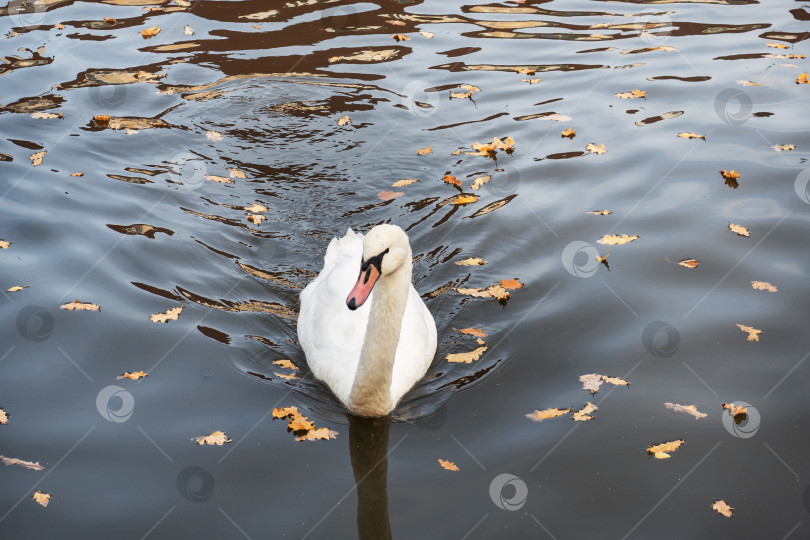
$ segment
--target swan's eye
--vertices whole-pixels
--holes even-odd
[[[369,258],[369,259],[361,261],[361,272],[365,272],[368,268],[371,265],[375,266],[378,272],[382,273],[381,269],[382,261],[383,256],[389,252],[388,247],[384,251],[379,254]]]

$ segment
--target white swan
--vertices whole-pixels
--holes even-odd
[[[298,338],[313,374],[328,385],[350,412],[358,416],[377,417],[386,415],[394,409],[400,399],[426,372],[435,354],[437,341],[437,333],[434,319],[411,283],[412,269],[412,253],[407,235],[399,226],[384,224],[372,228],[365,237],[349,229],[343,238],[334,238],[328,246],[322,271],[300,294],[301,306],[297,324]]]

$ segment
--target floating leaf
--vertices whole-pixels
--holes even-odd
[[[657,445],[650,445],[647,450],[648,453],[653,455],[657,459],[667,459],[671,457],[670,453],[676,450],[686,442],[683,440],[675,440],[675,441],[664,443]]]
[[[513,68],[512,68],[516,73],[521,74],[530,75],[534,75],[536,71],[535,69],[524,67],[515,67]]]
[[[790,47],[787,45],[778,43],[770,42],[766,44],[768,47],[784,49],[788,49]]]
[[[7,241],[1,240],[0,241],[0,249],[7,249],[10,247],[11,243]]]
[[[40,462],[34,462],[26,461],[15,458],[8,458],[4,456],[0,455],[0,460],[2,460],[4,464],[8,466],[13,465],[19,465],[26,468],[31,470],[35,470],[39,471],[45,468],[38,463]]]
[[[432,39],[433,38],[435,34],[430,32],[424,31],[420,31],[419,33],[424,37],[428,39]]]
[[[247,219],[251,222],[256,225],[260,225],[262,221],[266,219],[267,218],[263,215],[259,214],[251,214],[247,216]]]
[[[621,378],[602,375],[602,378],[604,382],[618,386],[629,386],[630,384],[629,382]]]
[[[8,417],[6,412],[4,409],[0,409],[0,424],[4,425],[8,423]]]
[[[161,29],[157,26],[153,26],[153,27],[141,30],[140,35],[145,39],[151,38],[159,33]]]
[[[223,139],[223,135],[219,132],[214,130],[210,130],[206,132],[206,138],[211,141],[216,142],[220,141]]]
[[[808,78],[808,73],[806,72],[797,77],[796,83],[799,84],[810,84],[810,80]]]
[[[403,192],[387,191],[382,191],[378,193],[378,197],[382,200],[385,201],[394,199],[405,194]]]
[[[137,380],[145,377],[149,375],[143,371],[139,371],[137,372],[125,372],[123,375],[116,377],[116,380],[124,379],[124,378],[133,380]]]
[[[465,335],[471,335],[476,337],[483,338],[489,336],[481,329],[471,328],[457,329],[453,329]]]
[[[699,264],[699,261],[692,259],[688,259],[678,262],[677,264],[684,267],[692,269],[697,268]]]
[[[197,444],[202,445],[216,445],[221,446],[226,443],[233,442],[224,432],[220,431],[216,431],[206,436],[200,436],[192,438]]]
[[[583,383],[583,389],[589,390],[593,394],[598,392],[603,382],[602,376],[598,374],[593,373],[591,374],[581,375],[578,380]]]
[[[586,146],[585,150],[590,153],[596,153],[598,156],[607,152],[604,145],[596,145],[593,143],[588,143]]]
[[[570,412],[572,408],[565,409],[552,408],[539,411],[541,410],[536,410],[532,413],[526,414],[525,416],[530,419],[536,422],[541,422],[544,420],[561,416]]]
[[[63,113],[53,114],[55,113],[39,112],[35,112],[31,114],[31,118],[40,119],[50,119],[63,118]]]
[[[748,86],[762,86],[761,84],[746,80],[738,80],[737,83],[741,85]]]
[[[487,264],[485,260],[481,258],[470,258],[455,262],[456,265],[467,266],[479,266]]]
[[[665,407],[674,411],[684,413],[691,415],[696,419],[704,418],[708,414],[698,411],[695,405],[683,405],[666,402]]]
[[[30,287],[27,285],[23,286],[14,286],[8,289],[7,288],[7,292],[16,292],[24,289]]]
[[[682,132],[677,134],[678,137],[683,138],[690,139],[699,138],[705,140],[706,140],[706,136],[705,135],[701,135],[693,132]]]
[[[587,402],[585,407],[579,410],[574,412],[572,416],[575,421],[588,421],[594,418],[589,414],[599,409],[598,407],[591,402]]]
[[[298,379],[297,375],[291,374],[284,374],[276,372],[273,374],[281,379],[288,380]]]
[[[40,504],[41,506],[46,507],[49,505],[50,494],[37,490],[33,495],[33,500]]]
[[[607,215],[612,214],[612,211],[608,210],[593,210],[595,211],[590,211],[585,213],[596,215]]]
[[[572,139],[575,137],[576,131],[573,129],[569,128],[564,130],[563,130],[560,137]]]
[[[748,332],[747,341],[759,341],[759,334],[761,334],[763,330],[756,329],[752,327],[743,325],[741,324],[737,324],[741,331]]]
[[[183,309],[183,307],[176,307],[166,311],[165,313],[158,313],[150,316],[150,321],[158,323],[165,323],[171,320],[177,320],[179,316]]]
[[[640,98],[646,96],[646,92],[636,89],[631,91],[622,93],[613,94],[617,97],[624,99]]]
[[[639,235],[635,235],[629,236],[625,234],[621,235],[606,235],[596,241],[601,244],[610,245],[621,245],[626,244],[630,242],[639,238]]]
[[[522,288],[524,284],[519,282],[515,279],[507,280],[505,279],[501,281],[501,285],[504,289],[511,290]]]
[[[296,436],[295,441],[307,441],[335,439],[338,434],[338,432],[325,427],[324,428],[310,429],[305,435]]]
[[[454,92],[450,89],[450,98],[461,99],[471,98],[472,94],[481,90],[474,85],[464,84],[459,87],[464,92]]]
[[[791,144],[788,144],[784,145],[776,145],[772,147],[775,151],[779,152],[784,151],[791,151],[796,149],[795,145]]]
[[[722,176],[726,179],[733,179],[735,180],[740,178],[740,174],[733,170],[730,171],[722,170],[720,172]]]
[[[459,469],[453,462],[440,459],[438,459],[439,464],[445,469],[451,471],[459,471]]]
[[[32,166],[38,166],[42,164],[43,158],[47,152],[48,151],[41,151],[33,154],[29,156],[29,157],[32,162]]]
[[[392,187],[401,187],[409,185],[420,181],[417,179],[400,179],[392,184]]]
[[[350,117],[348,116],[343,116],[337,122],[340,127],[344,126],[350,123],[351,121]]]
[[[77,172],[69,174],[71,175],[69,176],[73,177],[80,177],[84,176],[84,173],[82,172]]]
[[[286,359],[281,359],[272,362],[273,364],[278,365],[284,368],[295,370],[299,370],[298,369],[290,360]]]
[[[487,183],[491,180],[491,176],[489,175],[482,176],[476,177],[471,185],[471,189],[476,191],[482,186]]]
[[[443,179],[445,183],[460,187],[461,185],[461,181],[457,179],[457,177],[450,175],[445,175]]]
[[[539,83],[543,79],[537,78],[534,78],[530,79],[521,79],[521,82],[528,82],[530,85]]]
[[[729,415],[736,418],[739,417],[744,417],[747,413],[747,407],[736,405],[733,403],[723,403],[722,405],[723,409],[728,411]]]
[[[234,180],[231,179],[226,177],[214,175],[205,175],[206,180],[212,181],[218,183],[234,183]]]
[[[403,34],[391,34],[390,37],[394,38],[397,42],[401,41],[410,40],[410,37],[407,36]]]
[[[750,233],[746,228],[729,222],[728,224],[728,228],[733,232],[741,236],[749,237]]]
[[[463,353],[447,354],[446,359],[448,362],[455,363],[470,363],[479,360],[482,354],[487,350],[487,346],[483,346],[471,351]]]
[[[429,146],[423,149],[418,149],[417,152],[418,155],[422,155],[431,154],[432,152],[432,148]]]
[[[60,306],[61,309],[65,309],[69,311],[74,310],[100,311],[100,307],[97,304],[83,303],[78,300],[67,304],[65,304]]]
[[[473,195],[457,195],[449,202],[453,205],[464,205],[475,202],[479,200],[477,196]]]
[[[751,281],[752,288],[756,290],[763,290],[771,292],[777,292],[779,288],[767,282],[755,281]]]
[[[266,212],[269,210],[263,205],[255,203],[254,203],[250,205],[245,207],[244,208],[245,211],[251,213],[257,213]]]
[[[194,30],[189,25],[185,25],[184,28],[184,34],[187,35],[194,35]]]
[[[276,419],[280,418],[284,418],[291,415],[298,414],[298,410],[296,406],[290,406],[292,407],[274,408],[272,414],[273,418]]]
[[[234,168],[228,168],[229,173],[229,177],[231,178],[246,179],[247,177],[246,173],[238,169]]]
[[[733,508],[728,505],[725,501],[721,500],[715,500],[712,506],[713,510],[726,517],[731,517],[733,513]]]

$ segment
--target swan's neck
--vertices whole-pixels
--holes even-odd
[[[406,263],[396,271],[379,278],[374,290],[365,336],[357,369],[349,397],[348,408],[354,414],[361,416],[384,416],[392,410],[397,403],[392,403],[391,392],[392,374],[411,282],[412,266],[409,255]]]

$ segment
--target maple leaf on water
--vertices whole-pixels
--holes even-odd
[[[544,420],[553,418],[561,416],[566,414],[570,412],[571,408],[566,409],[552,408],[541,410],[535,410],[534,412],[524,415],[528,418],[536,422],[541,422]]]
[[[455,363],[465,363],[469,364],[480,359],[481,355],[487,350],[487,346],[482,346],[471,351],[462,353],[447,354],[446,359],[448,362]]]
[[[777,292],[779,288],[767,282],[755,281],[751,281],[752,288],[756,290],[763,290],[771,292]]]
[[[100,311],[100,306],[93,304],[87,303],[83,303],[78,300],[74,300],[76,301],[67,304],[61,305],[59,308],[69,310],[67,311],[77,310]]]
[[[573,413],[572,416],[575,421],[588,421],[592,419],[591,413],[599,409],[597,406],[590,402],[587,402],[585,406],[581,409]]]
[[[733,508],[728,505],[725,501],[721,500],[715,500],[711,508],[718,513],[726,517],[731,517],[733,513]]]
[[[457,179],[457,177],[450,175],[445,175],[443,179],[445,183],[447,183],[456,186],[461,186],[461,181]]]
[[[749,237],[750,233],[746,228],[729,222],[728,224],[728,228],[733,232],[741,236]]]
[[[676,450],[686,442],[683,440],[675,440],[675,441],[663,443],[658,445],[650,445],[647,450],[648,453],[652,455],[657,459],[667,459],[671,457],[670,453]]]
[[[576,131],[573,129],[569,128],[564,130],[563,130],[560,137],[572,139],[575,137]]]
[[[232,442],[223,431],[214,431],[210,435],[204,436],[200,436],[190,439],[196,442],[200,445],[216,445],[220,446],[226,443]]]
[[[150,321],[158,323],[166,323],[170,320],[177,320],[179,316],[183,309],[183,307],[176,307],[166,311],[165,313],[158,313],[150,316]]]
[[[45,508],[48,506],[51,495],[41,491],[37,490],[33,495],[32,499]]]
[[[124,379],[124,378],[133,380],[137,380],[144,377],[149,375],[143,371],[139,371],[137,372],[125,372],[123,375],[116,377],[116,380]]]
[[[439,464],[445,469],[451,471],[459,471],[459,469],[453,462],[445,460],[439,459],[438,460]]]
[[[667,402],[665,403],[665,407],[674,411],[688,414],[692,416],[696,419],[704,418],[708,414],[698,411],[695,405],[684,405]]]

